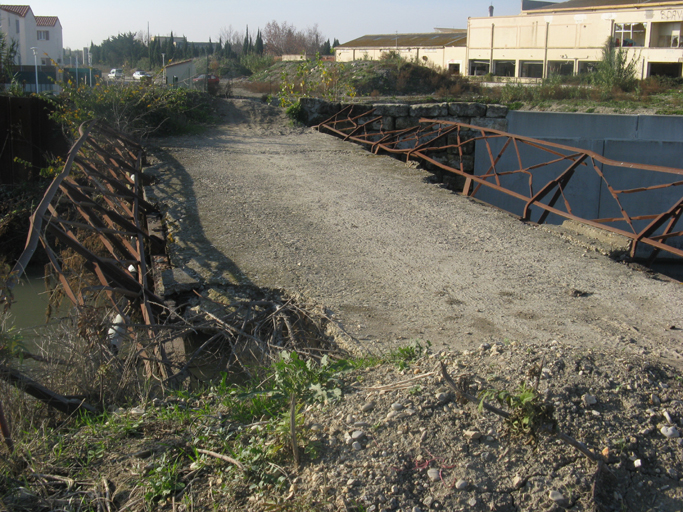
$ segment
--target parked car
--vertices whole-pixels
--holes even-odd
[[[193,81],[195,84],[199,84],[199,85],[203,84],[206,80],[207,85],[218,85],[220,81],[220,80],[217,76],[213,75],[209,75],[201,74],[194,78]]]
[[[150,78],[152,78],[152,74],[142,70],[137,70],[133,73],[132,78],[135,80],[142,80]]]
[[[114,68],[109,72],[108,77],[110,79],[122,79],[124,78],[124,74],[123,69],[118,68]]]

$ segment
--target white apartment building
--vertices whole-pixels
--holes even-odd
[[[16,65],[34,65],[34,54],[32,48],[36,48],[37,64],[43,66],[52,65],[52,60],[58,64],[63,64],[63,51],[62,26],[57,16],[35,16],[29,5],[0,5],[0,30],[4,35],[6,42],[16,41],[18,45],[16,60]]]
[[[683,1],[625,0],[573,0],[558,2],[523,0],[521,14],[513,16],[470,18],[468,24],[467,58],[469,75],[481,75],[489,73],[498,76],[528,78],[543,78],[553,74],[577,74],[589,71],[601,57],[603,47],[608,40],[627,51],[629,59],[636,59],[638,63],[638,79],[653,75],[682,76],[683,46],[681,35],[683,16]]]

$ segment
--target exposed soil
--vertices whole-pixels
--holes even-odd
[[[620,354],[648,354],[679,366],[683,352],[683,290],[679,283],[611,259],[574,243],[551,228],[525,223],[494,208],[469,200],[430,182],[430,174],[387,157],[372,155],[355,145],[287,122],[281,110],[249,99],[226,100],[222,113],[224,123],[200,135],[162,139],[156,155],[160,162],[145,172],[157,176],[152,198],[164,207],[171,235],[171,260],[207,285],[248,284],[300,294],[326,307],[352,339],[356,350],[389,349],[410,339],[430,340],[435,348],[466,349],[505,340],[544,343],[553,338],[577,347],[594,347]]]

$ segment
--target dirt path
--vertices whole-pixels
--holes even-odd
[[[544,343],[555,338],[569,344],[653,355],[680,366],[683,349],[683,289],[678,282],[666,281],[570,243],[545,228],[523,223],[504,213],[452,193],[428,182],[428,173],[387,157],[374,156],[354,145],[308,129],[290,127],[280,110],[249,100],[226,101],[223,124],[201,135],[162,139],[154,195],[165,205],[175,242],[172,246],[172,261],[210,284],[249,283],[303,294],[329,308],[339,322],[365,347],[389,348],[408,339],[430,340],[435,347],[472,348],[484,342],[511,340]]]

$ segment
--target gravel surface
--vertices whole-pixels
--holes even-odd
[[[502,340],[544,343],[553,338],[577,347],[598,347],[618,353],[650,354],[679,366],[683,352],[683,290],[679,283],[616,261],[574,243],[549,228],[524,223],[506,213],[455,194],[430,182],[430,173],[387,157],[372,155],[356,145],[288,123],[281,110],[249,99],[224,100],[221,110],[224,123],[199,135],[162,139],[153,154],[155,164],[145,172],[157,177],[150,195],[166,209],[172,262],[207,284],[251,284],[267,288],[281,288],[324,305],[362,350],[387,349],[411,339],[430,340],[435,348],[469,348]]]

